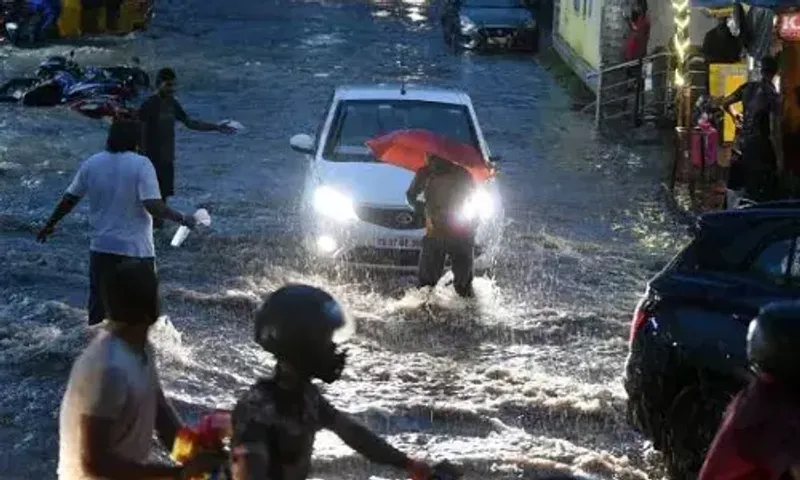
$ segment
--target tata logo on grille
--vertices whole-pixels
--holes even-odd
[[[407,212],[404,212],[399,214],[395,217],[395,219],[399,225],[410,225],[414,220],[414,218],[412,214]]]

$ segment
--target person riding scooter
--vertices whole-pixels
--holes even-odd
[[[425,168],[418,171],[406,194],[409,205],[413,207],[418,216],[424,214],[426,221],[426,232],[422,242],[422,249],[419,260],[418,287],[435,287],[444,272],[446,257],[450,257],[454,279],[453,284],[458,295],[462,297],[471,297],[475,295],[472,287],[475,235],[476,226],[471,219],[462,218],[462,211],[475,186],[475,182],[467,170],[435,155],[428,154]],[[424,203],[418,199],[421,193],[424,197]]]
[[[354,332],[354,323],[335,299],[323,290],[308,285],[290,284],[277,290],[261,305],[255,316],[255,336],[258,344],[278,358],[273,377],[261,379],[239,398],[232,414],[231,460],[233,480],[303,480],[309,476],[315,434],[322,428],[330,429],[352,448],[374,462],[393,466],[407,472],[416,480],[435,478],[456,478],[461,477],[450,464],[435,467],[409,458],[345,413],[333,407],[312,382],[315,378],[331,384],[339,379],[345,366],[346,354],[337,344]]]
[[[800,301],[772,303],[763,308],[755,319],[750,322],[747,338],[747,356],[757,375],[752,382],[734,398],[712,443],[699,476],[699,480],[735,479],[800,479],[800,362]]]

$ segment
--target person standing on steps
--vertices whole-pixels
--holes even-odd
[[[763,57],[760,68],[761,78],[744,84],[722,101],[721,108],[735,119],[737,126],[740,130],[735,139],[727,188],[726,202],[727,208],[734,208],[743,197],[759,202],[775,199],[778,173],[782,169],[783,159],[780,123],[781,107],[781,98],[774,85],[773,81],[778,72],[779,64],[774,57]],[[733,111],[732,105],[742,102],[743,113]]]
[[[158,71],[156,78],[156,92],[141,105],[138,114],[143,127],[143,151],[153,164],[157,175],[163,202],[167,204],[167,199],[174,194],[175,131],[175,124],[178,120],[191,130],[205,132],[214,131],[229,134],[235,133],[235,129],[226,125],[216,124],[190,118],[174,96],[176,85],[176,74],[172,68],[164,68]],[[154,224],[154,228],[160,228],[164,224],[157,219]]]
[[[192,215],[185,215],[168,207],[162,202],[155,171],[149,160],[137,153],[142,130],[138,122],[123,119],[114,123],[110,128],[105,151],[94,155],[82,163],[73,181],[45,225],[38,233],[37,240],[43,243],[52,234],[57,223],[75,207],[84,196],[88,196],[91,233],[89,275],[88,321],[90,325],[98,324],[106,318],[106,311],[102,302],[105,277],[118,263],[130,259],[137,259],[146,263],[155,271],[155,253],[152,227],[153,217],[171,220],[191,228],[197,223]]]

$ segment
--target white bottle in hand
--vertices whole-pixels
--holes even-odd
[[[191,230],[188,227],[181,225],[171,241],[171,246],[179,248],[188,236]],[[200,208],[193,215],[198,225],[210,226],[211,221],[210,216],[206,209]]]

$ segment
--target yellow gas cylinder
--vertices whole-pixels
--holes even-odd
[[[65,38],[76,37],[82,35],[81,26],[81,0],[61,0],[61,12],[57,24],[60,37]]]

